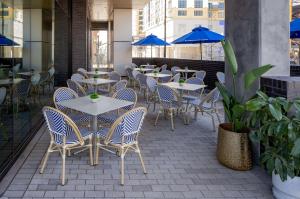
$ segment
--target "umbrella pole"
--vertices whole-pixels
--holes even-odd
[[[151,60],[152,58],[152,44],[151,46]]]
[[[202,43],[200,43],[200,49],[201,61],[202,59]]]

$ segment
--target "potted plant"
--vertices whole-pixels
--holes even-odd
[[[248,124],[252,129],[250,136],[252,141],[260,143],[264,149],[261,155],[261,163],[272,176],[273,188],[273,194],[278,199],[300,199],[300,100],[289,101],[284,98],[280,97],[275,98],[269,97],[264,93],[259,91],[256,98],[249,100],[246,104],[246,108],[250,113],[248,119]],[[293,109],[295,113],[291,113]]]
[[[90,93],[90,98],[93,103],[95,103],[99,100],[100,96],[95,92],[91,94]]]
[[[238,97],[237,91],[237,86],[242,86],[237,84],[238,66],[235,54],[233,49],[228,39],[221,42],[223,47],[226,59],[230,70],[228,71],[231,76],[232,82],[231,87],[232,91],[227,89],[223,84],[217,82],[216,85],[218,88],[223,99],[222,101],[227,122],[219,125],[218,132],[217,154],[217,158],[221,164],[235,170],[248,170],[252,168],[252,163],[251,150],[249,142],[248,135],[249,131],[246,125],[246,119],[247,117],[245,105],[245,99]],[[260,67],[256,68],[245,73],[244,78],[244,85],[243,85],[244,90],[248,90],[259,77],[272,68],[272,65],[265,65]]]
[[[179,85],[182,86],[184,86],[182,85],[186,82],[185,81],[184,79],[179,79]]]
[[[99,69],[97,68],[95,69],[96,75],[98,73]]]

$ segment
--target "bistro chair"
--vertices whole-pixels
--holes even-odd
[[[170,82],[179,82],[181,76],[180,73],[178,73],[174,75],[169,81]]]
[[[97,141],[95,163],[98,164],[99,160],[99,148],[115,154],[116,152],[121,158],[121,185],[124,185],[124,172],[125,168],[124,159],[126,154],[131,150],[138,154],[143,170],[144,174],[146,174],[146,170],[139,146],[138,137],[142,127],[143,121],[147,112],[146,108],[142,107],[133,109],[127,112],[116,120],[113,124],[111,128],[102,128],[96,132],[96,137]]]
[[[40,84],[39,82],[41,89],[42,87],[43,94],[44,96],[45,92],[45,86],[47,89],[48,84],[49,74],[48,72],[41,72],[40,75],[41,76],[40,79]]]
[[[163,70],[159,73],[162,74],[166,74],[171,76],[163,77],[161,77],[157,80],[162,83],[166,83],[170,81],[172,77],[172,72],[169,70]]]
[[[173,66],[171,69],[172,74],[174,75],[178,73],[180,73],[176,71],[180,69],[181,68],[177,66]]]
[[[91,120],[91,116],[88,115],[80,112],[72,112],[67,108],[58,104],[58,102],[63,102],[61,101],[69,100],[73,99],[78,98],[78,94],[73,90],[69,88],[65,87],[60,87],[62,88],[59,88],[54,92],[53,99],[54,104],[56,108],[57,109],[63,112],[68,115],[71,119],[77,123],[89,123]]]
[[[194,77],[202,80],[203,82],[206,75],[206,71],[202,70],[195,72],[193,76]]]
[[[144,94],[144,98],[146,97],[147,85],[147,81],[146,83],[147,78],[148,77],[144,74],[141,73],[136,76],[136,77],[138,81],[139,87],[139,92]]]
[[[75,73],[71,76],[71,80],[76,81],[82,80],[86,78],[82,75],[83,74]]]
[[[120,81],[121,79],[121,75],[118,73],[114,71],[112,72],[110,72],[109,75],[109,79],[111,80]]]
[[[147,110],[148,110],[151,104],[152,102],[153,104],[153,111],[155,111],[156,105],[157,102],[158,104],[158,98],[156,90],[158,83],[155,79],[151,77],[147,77],[147,81],[146,79],[147,85],[147,105],[148,103]]]
[[[41,75],[38,73],[36,73],[32,75],[31,78],[31,93],[34,103],[36,100],[37,97],[39,101],[40,99],[40,87]]]
[[[87,94],[84,88],[77,82],[71,79],[68,79],[67,82],[68,89],[69,88],[75,91],[79,97],[82,97],[87,95]]]
[[[86,69],[82,68],[78,68],[77,71],[82,73],[86,73],[88,71]]]
[[[16,111],[19,112],[19,106],[22,102],[22,104],[26,104],[27,103],[27,99],[29,95],[31,84],[29,80],[24,80],[17,84],[16,85],[13,94],[14,98],[16,101]]]
[[[196,91],[190,92],[189,92],[185,95],[183,96],[183,100],[186,100],[189,104],[189,101],[194,100],[201,99],[202,93],[203,95],[204,88],[202,89],[200,89]],[[189,84],[202,85],[204,85],[203,79],[202,81],[201,79],[194,77],[187,79],[185,82]]]
[[[133,63],[131,63],[131,67],[133,68],[137,68],[139,66],[137,64]]]
[[[199,112],[208,114],[211,117],[212,121],[213,129],[215,132],[215,120],[214,116],[215,114],[217,118],[219,123],[221,123],[221,120],[219,114],[218,115],[217,103],[220,99],[220,93],[218,89],[216,88],[215,88],[209,92],[202,100],[199,99],[191,101],[190,104],[194,106],[195,110],[194,109],[195,115],[195,119],[197,119],[197,113]]]
[[[0,87],[0,115],[1,117],[2,108],[3,110],[3,105],[5,101],[7,93],[7,89],[4,87]]]
[[[128,106],[124,107],[121,109],[117,110],[117,112],[113,111],[115,112],[106,113],[98,116],[98,121],[104,124],[110,124],[110,125],[115,122],[118,117],[119,117],[120,113],[121,110],[126,111],[128,111],[134,108],[137,102],[137,95],[135,91],[133,89],[129,88],[125,88],[116,92],[113,96],[113,98],[121,100],[125,100],[128,101],[133,102],[133,105]]]
[[[222,72],[217,72],[216,75],[219,82],[219,83],[224,84],[225,84],[225,74]]]
[[[130,85],[133,85],[134,82],[133,69],[129,67],[125,69],[127,70],[126,71]]]
[[[43,107],[43,113],[50,135],[50,144],[45,155],[42,160],[40,168],[40,173],[43,173],[50,153],[55,152],[59,152],[62,158],[61,183],[63,185],[65,185],[65,175],[66,159],[66,155],[67,151],[74,149],[81,148],[83,147],[90,150],[89,151],[90,165],[93,165],[93,155],[92,144],[93,132],[91,132],[85,128],[80,128],[76,125],[72,119],[60,111],[51,107]],[[86,145],[85,140],[90,140]]]
[[[110,92],[113,94],[121,90],[126,88],[128,81],[126,80],[121,80],[119,81],[113,85]]]
[[[49,87],[49,92],[52,85],[52,90],[54,90],[54,80],[55,68],[52,66],[48,71],[48,77],[47,81],[46,81]]]
[[[138,83],[138,79],[137,78],[138,74],[140,74],[142,73],[136,70],[133,70],[132,73],[133,79],[134,77],[134,83],[133,81],[134,85],[133,85],[135,89],[136,82],[137,83]]]
[[[182,105],[181,100],[177,92],[171,88],[167,86],[162,85],[158,85],[157,88],[157,92],[160,104],[160,110],[157,115],[155,122],[155,126],[156,126],[159,118],[160,113],[164,113],[166,117],[167,116],[170,116],[171,124],[171,130],[174,131],[174,123],[173,118],[176,112],[178,112],[181,108]]]
[[[161,66],[161,71],[167,70],[168,65],[166,64],[165,64]]]

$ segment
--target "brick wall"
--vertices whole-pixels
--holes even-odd
[[[183,59],[179,59],[159,58],[133,58],[132,62],[138,65],[144,64],[148,63],[157,65],[158,66],[162,66],[160,65],[167,64],[169,68],[169,69],[173,66],[178,66],[182,68],[188,67],[189,69],[202,70],[206,71],[206,76],[204,80],[205,84],[206,84],[208,85],[208,89],[212,89],[215,87],[215,83],[217,80],[216,73],[220,71],[220,72],[224,72],[225,65],[224,62],[220,61],[195,60]]]

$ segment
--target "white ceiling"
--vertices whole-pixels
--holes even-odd
[[[93,0],[92,5],[92,14],[91,16],[93,21],[107,21],[109,17],[109,13],[111,13],[113,9],[134,9],[143,8],[143,6],[150,0]]]

